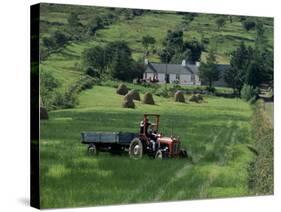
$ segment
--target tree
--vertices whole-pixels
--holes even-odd
[[[100,78],[100,73],[92,67],[87,67],[85,71],[87,75],[92,76],[90,77]]]
[[[129,81],[134,78],[132,77],[134,76],[132,68],[132,60],[126,52],[122,50],[115,54],[114,55],[113,60],[111,66],[110,73],[112,78],[114,79],[118,79],[124,81]]]
[[[186,50],[182,52],[178,52],[174,54],[170,62],[177,64],[181,63],[183,59],[184,60],[187,60],[185,61],[191,62],[192,54],[191,50],[190,49],[186,49]]]
[[[156,41],[155,40],[152,36],[148,35],[144,36],[142,38],[142,43],[144,47],[146,50],[145,56],[146,55],[147,57],[148,53],[148,50],[149,46],[153,46],[154,45]]]
[[[47,48],[48,50],[52,49],[56,47],[56,45],[55,41],[53,37],[43,37],[42,42],[43,42],[43,46]]]
[[[241,42],[239,47],[234,51],[231,54],[230,63],[230,67],[225,73],[224,78],[228,85],[232,87],[234,92],[234,93],[238,93],[239,95],[243,85],[245,82],[247,74],[248,67],[252,59],[253,51],[253,49],[249,47],[247,48],[244,43],[245,42]]]
[[[208,84],[209,89],[213,88],[213,82],[219,80],[220,76],[220,72],[217,68],[217,64],[215,54],[213,50],[211,50],[207,58],[206,63],[202,63],[202,64],[199,69],[199,76],[202,80],[207,82]]]
[[[261,21],[257,21],[256,28],[256,37],[254,55],[251,65],[248,70],[247,81],[248,84],[253,86],[256,87],[263,83],[268,84],[272,89],[273,85],[273,52],[268,50],[267,37],[266,39],[265,33],[265,29],[262,22]]]
[[[243,28],[247,31],[249,31],[255,28],[256,24],[254,21],[248,20],[246,20],[242,22]]]
[[[62,47],[69,41],[69,37],[64,33],[60,31],[55,31],[53,35],[53,37],[57,47]]]
[[[108,43],[105,47],[105,56],[108,64],[112,63],[113,59],[114,59],[115,55],[121,52],[122,52],[128,57],[126,58],[131,58],[132,54],[131,50],[128,45],[125,41],[115,41]]]
[[[173,31],[169,30],[168,31],[166,37],[163,43],[164,46],[169,49],[173,49],[173,51],[182,51],[183,47],[183,32],[180,30]]]
[[[132,9],[132,14],[135,16],[139,16],[143,15],[143,14],[145,11],[146,10],[138,9]]]
[[[265,30],[262,22],[261,21],[257,21],[256,28],[256,39],[255,44],[256,50],[261,51],[265,49],[267,44],[267,40],[265,34]]]
[[[69,40],[69,36],[64,33],[59,31],[55,31],[55,32],[51,34],[52,35],[48,37],[44,37],[42,41],[44,46],[49,50],[56,49],[60,47],[63,47]]]
[[[88,22],[87,26],[87,30],[90,35],[95,35],[97,30],[102,28],[104,27],[104,23],[102,17],[100,16],[96,16],[94,17]]]
[[[216,23],[218,27],[218,29],[219,31],[221,27],[222,28],[225,24],[226,22],[224,17],[220,17],[216,19]]]
[[[133,72],[132,78],[135,79],[142,79],[144,71],[145,71],[145,66],[143,62],[143,58],[141,56],[136,62],[134,61],[132,62],[132,66],[134,71]]]
[[[161,50],[160,51],[158,54],[160,57],[161,62],[164,63],[170,63],[170,62],[172,58],[175,53],[172,49],[165,48]]]
[[[52,72],[48,71],[43,70],[45,69],[40,69],[40,91],[41,103],[44,107],[49,108],[51,108],[52,105],[56,94],[55,92],[58,87],[60,87],[60,82],[53,76]]]
[[[230,23],[234,22],[233,21],[233,17],[234,16],[230,15],[228,17]]]
[[[184,48],[186,53],[189,49],[190,50],[189,55],[188,61],[192,63],[195,63],[196,61],[200,61],[201,56],[203,49],[204,51],[204,47],[199,41],[195,40],[191,40],[193,41],[187,42],[184,44]]]
[[[187,25],[194,20],[194,18],[198,15],[195,13],[184,13],[182,19],[183,19],[182,22],[183,24]]]
[[[260,63],[257,61],[252,61],[249,66],[248,68],[245,82],[249,85],[253,86],[253,88],[255,88],[259,86],[262,83],[263,79],[263,70]]]
[[[134,62],[132,58],[132,54],[130,49],[126,42],[122,41],[109,42],[105,47],[97,46],[87,49],[83,53],[82,58],[84,67],[86,67],[85,71],[93,72],[90,69],[98,70],[99,72],[98,76],[102,75],[107,74],[112,78],[127,81],[131,80],[138,75],[138,70],[134,69]]]
[[[67,19],[68,24],[71,28],[75,28],[79,26],[80,26],[79,17],[78,19],[78,14],[74,12],[71,12]]]
[[[107,61],[105,55],[105,50],[104,48],[99,46],[94,46],[96,47],[89,48],[85,50],[82,54],[82,58],[84,66],[87,67],[91,67],[98,70],[100,75],[103,74],[105,68],[107,64]]]

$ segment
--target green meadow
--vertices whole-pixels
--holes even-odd
[[[205,97],[205,103],[176,103],[171,99],[155,97],[156,105],[151,106],[136,102],[136,109],[125,109],[121,107],[122,97],[116,94],[114,88],[103,86],[94,86],[93,89],[82,92],[79,99],[80,103],[78,108],[53,111],[49,113],[50,119],[46,121],[41,121],[40,160],[40,166],[41,204],[42,208],[51,208],[88,206],[114,204],[122,204],[142,202],[153,202],[160,201],[242,196],[251,194],[248,189],[248,174],[247,170],[249,163],[253,158],[253,154],[246,146],[252,143],[250,119],[252,111],[249,105],[239,99],[227,99],[216,97]],[[167,135],[179,135],[182,143],[192,157],[193,163],[188,160],[179,160],[175,159],[159,161],[146,157],[141,160],[131,160],[126,152],[119,156],[114,156],[109,153],[101,153],[96,157],[92,157],[87,154],[87,146],[80,143],[80,132],[85,131],[122,131],[137,132],[140,120],[145,112],[152,112],[161,114],[160,131]]]

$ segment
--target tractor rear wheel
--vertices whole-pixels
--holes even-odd
[[[137,138],[134,138],[131,142],[129,148],[129,153],[130,157],[134,159],[138,159],[142,158],[143,152],[143,146],[141,140]]]

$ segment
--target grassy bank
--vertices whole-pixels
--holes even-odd
[[[255,160],[252,162],[250,172],[250,187],[254,194],[261,195],[273,194],[274,190],[273,161],[273,146],[274,148],[273,139],[273,127],[270,119],[268,115],[265,111],[265,104],[263,100],[258,100],[255,106],[253,121],[253,133],[255,138],[255,142],[254,146],[257,153]]]

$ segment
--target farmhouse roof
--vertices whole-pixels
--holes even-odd
[[[181,64],[164,64],[152,63],[148,63],[146,66],[146,73],[166,73],[166,70],[168,74],[197,74],[198,70],[198,68],[196,65],[192,65],[188,64],[184,66]]]
[[[199,70],[199,66],[195,64],[187,64],[183,66],[182,64],[167,64],[167,74],[186,74],[190,75],[193,74],[198,75]],[[166,73],[166,64],[152,63],[148,62],[146,65],[146,69],[145,72],[148,73]],[[229,65],[227,64],[217,64],[217,68],[221,71],[221,73],[225,72],[229,67]]]

